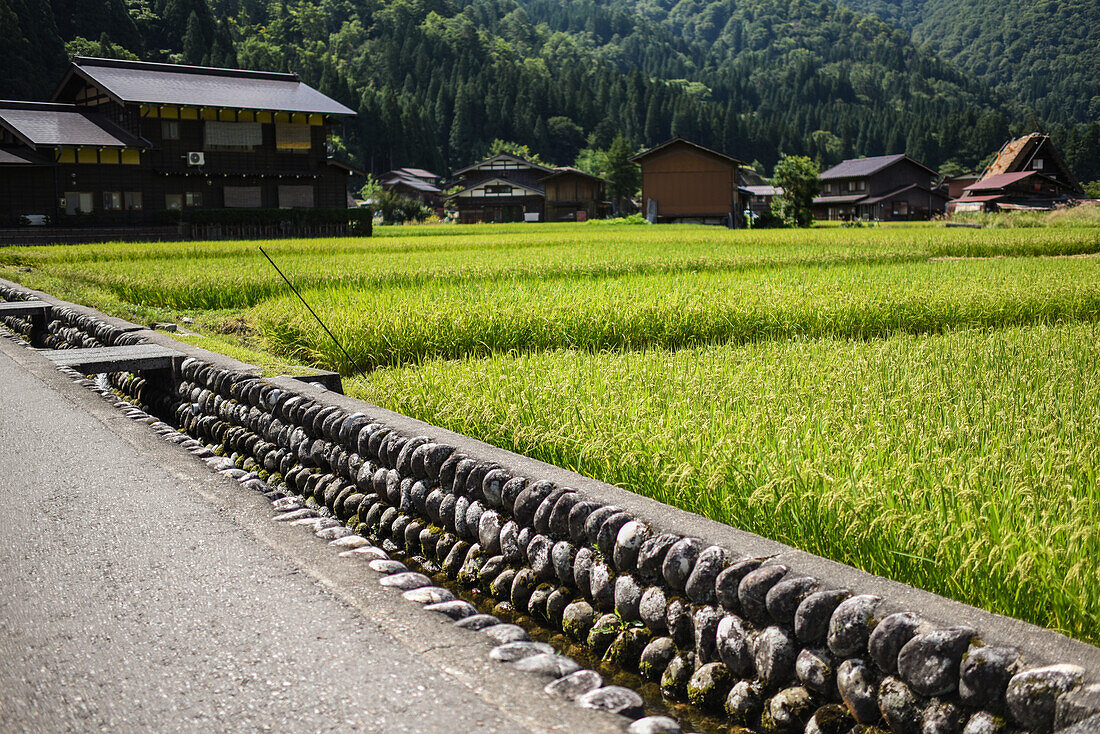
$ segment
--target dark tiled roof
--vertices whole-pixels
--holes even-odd
[[[777,196],[783,194],[783,190],[781,187],[777,187],[770,185],[753,185],[741,187],[745,191],[755,196]]]
[[[404,174],[417,178],[424,179],[437,179],[441,177],[439,175],[423,169],[413,168],[402,168],[396,169],[395,173]]]
[[[863,176],[867,176],[892,165],[904,159],[903,153],[898,155],[878,156],[845,160],[833,167],[822,172],[819,177],[822,180]]]
[[[47,146],[79,146],[112,148],[133,147],[148,148],[148,142],[129,133],[101,116],[74,105],[24,102],[0,101],[0,123],[16,136],[32,147]]]
[[[500,160],[509,160],[523,164],[533,169],[551,172],[553,169],[524,159],[507,153],[500,153],[453,172],[453,176],[457,176],[489,163]],[[508,169],[485,169],[490,172],[499,172],[506,173]]]
[[[820,174],[819,178],[823,180],[869,176],[885,168],[892,166],[903,160],[907,160],[917,166],[928,171],[930,175],[935,175],[935,171],[903,154],[879,156],[846,160]]]
[[[964,187],[963,191],[987,191],[998,190],[1017,182],[1033,176],[1039,176],[1039,172],[1033,170],[1031,171],[1021,171],[1017,172],[996,174]]]
[[[638,162],[662,150],[675,144],[682,144],[693,148],[710,155],[726,161],[738,166],[744,165],[744,162],[718,151],[706,147],[681,137],[675,137],[671,139],[638,154],[630,158],[631,161]]]
[[[403,185],[416,190],[428,193],[440,193],[441,189],[420,179],[402,176],[394,176],[381,181],[383,187],[391,187],[397,185]]]
[[[121,102],[316,113],[335,115],[355,115],[353,111],[300,81],[296,75],[141,62],[75,57],[71,71],[100,87]]]

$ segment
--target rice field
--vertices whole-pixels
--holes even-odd
[[[342,370],[349,392],[379,404],[858,567],[1100,643],[1100,440],[1100,227],[980,230],[927,227],[736,232],[702,227],[523,225],[381,229],[373,239],[281,241],[263,244],[354,356],[349,365],[250,242],[0,248],[0,276],[146,322],[192,317],[203,343],[274,365],[296,361]]]

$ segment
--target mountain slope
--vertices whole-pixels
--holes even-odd
[[[839,0],[844,5],[865,13],[873,13],[893,24],[911,31],[914,41],[925,44],[975,78],[981,80],[1018,105],[1020,114],[1030,114],[1053,123],[1087,123],[1100,119],[1100,4],[1093,0]]]
[[[624,135],[632,146],[652,145],[678,133],[769,168],[784,154],[807,154],[826,166],[846,157],[904,151],[934,167],[973,168],[994,152],[1009,136],[1036,127],[1019,105],[992,90],[978,73],[964,71],[911,40],[908,32],[833,3],[798,0],[319,0],[110,0],[98,4],[71,0],[0,0],[0,15],[16,17],[17,38],[4,40],[18,59],[38,57],[0,80],[0,96],[48,95],[64,62],[63,42],[84,54],[129,55],[154,60],[290,71],[361,113],[345,126],[346,153],[375,173],[403,164],[446,170],[479,158],[496,138],[527,144],[550,162],[571,164],[583,146],[607,147],[616,135]],[[1071,166],[1084,181],[1100,177],[1100,124],[1052,129]],[[928,7],[950,0],[846,0],[895,8],[898,22],[913,17],[915,34]]]

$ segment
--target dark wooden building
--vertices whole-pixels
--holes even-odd
[[[388,172],[382,175],[380,182],[382,189],[400,196],[418,201],[434,209],[441,210],[443,206],[443,193],[439,186],[440,176],[429,171],[413,168],[400,168]]]
[[[456,183],[463,188],[446,199],[448,204],[456,211],[459,223],[545,221],[545,189],[542,180],[554,170],[507,153],[501,153],[455,172]]]
[[[743,205],[738,187],[738,169],[744,162],[677,136],[630,159],[641,166],[642,178],[642,200],[643,212],[651,222],[688,222],[716,224],[732,227],[741,225]]]
[[[935,186],[936,172],[903,154],[845,160],[820,174],[820,195],[813,200],[813,212],[816,219],[839,220],[896,221],[926,220],[945,212],[946,194]]]
[[[979,180],[964,187],[959,197],[950,202],[951,212],[987,212],[1018,209],[1035,210],[1047,210],[1073,203],[1085,197],[1085,193],[1064,162],[1048,135],[1033,133],[1007,142],[983,172]]]
[[[0,101],[0,219],[6,225],[43,222],[115,227],[163,223],[195,209],[248,208],[347,208],[347,176],[355,169],[328,156],[327,140],[341,118],[355,113],[300,81],[296,75],[77,57],[56,89],[51,103]]]
[[[542,179],[545,195],[546,221],[585,221],[591,218],[604,218],[610,210],[610,202],[606,200],[606,179],[586,173],[578,169],[570,167],[560,167],[548,176]]]

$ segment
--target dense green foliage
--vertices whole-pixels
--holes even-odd
[[[786,156],[777,163],[773,176],[774,185],[783,190],[783,194],[776,198],[773,204],[773,213],[789,226],[809,227],[812,222],[812,201],[818,192],[818,172],[816,164],[806,156]]]
[[[682,226],[545,225],[384,227],[371,239],[277,241],[264,246],[369,374],[345,386],[370,401],[599,478],[837,560],[1095,641],[1100,617],[1097,445],[1094,427],[1100,407],[1100,229],[1068,211],[1026,231],[957,229],[929,226],[764,231]],[[226,343],[355,373],[250,242],[66,246],[0,249],[0,275],[132,318],[161,322],[191,315],[208,348]]]
[[[1090,122],[1100,118],[1100,4],[1089,0],[840,0],[843,5],[876,15],[890,23],[911,30],[917,43],[926,43],[965,72],[981,79],[1039,118],[1059,123]]]
[[[1097,82],[1095,48],[1084,41],[1055,46],[1060,55],[1044,66],[1040,45],[1028,50],[1028,74],[1015,75],[1017,45],[980,38],[945,60],[911,41],[907,32],[835,4],[800,0],[610,0],[252,0],[135,0],[86,3],[71,0],[0,0],[0,15],[18,17],[1,50],[21,63],[12,77],[0,80],[0,95],[46,96],[63,63],[63,41],[75,50],[176,61],[292,71],[361,113],[346,129],[347,150],[365,167],[376,173],[404,164],[444,171],[481,157],[494,139],[518,141],[556,164],[571,164],[583,148],[607,149],[620,133],[634,149],[680,134],[770,169],[783,154],[807,155],[825,165],[850,156],[905,152],[934,167],[971,168],[990,156],[1010,135],[1049,126],[1072,168],[1083,181],[1100,177],[1100,127],[1089,91]],[[1067,27],[1087,18],[1080,14],[1059,18],[1049,33],[1095,33],[1096,23]],[[954,34],[976,34],[977,9],[951,28]],[[978,73],[973,64],[997,64],[998,75]],[[929,25],[928,35],[950,36]]]

